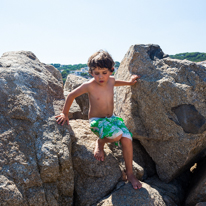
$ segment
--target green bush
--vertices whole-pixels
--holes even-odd
[[[175,59],[179,59],[181,60],[186,59],[191,61],[198,62],[206,60],[206,53],[194,52],[187,53],[189,52],[185,53],[181,53],[173,55],[168,55],[171,57],[169,58]]]

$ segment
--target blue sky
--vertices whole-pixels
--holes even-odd
[[[158,44],[166,54],[173,54],[185,52],[206,52],[206,0],[107,0],[102,1],[98,0],[1,0],[0,11],[0,24],[1,28],[0,37],[0,57],[4,52],[11,51],[27,50],[31,51],[38,57],[41,62],[48,63],[75,64],[87,62],[89,56],[100,49],[106,50],[111,54],[115,61],[121,61],[131,45],[138,44]]]

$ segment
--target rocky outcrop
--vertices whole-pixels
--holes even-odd
[[[88,80],[88,79],[78,76],[71,74],[70,73],[67,77],[64,87],[64,92],[67,94],[78,87],[85,82],[89,81]],[[83,118],[81,119],[88,119],[89,102],[88,95],[89,94],[83,94],[75,99],[77,104],[78,104],[81,110]]]
[[[74,181],[73,168],[71,156],[71,142],[70,135],[67,129],[56,124],[54,117],[62,107],[64,102],[62,78],[60,78],[60,74],[54,67],[43,64],[39,61],[33,53],[21,51],[15,52],[4,53],[0,60],[0,156],[0,205],[71,205],[73,201],[73,195]]]
[[[70,125],[59,126],[56,122],[54,116],[60,113],[64,104],[64,96],[87,80],[82,78],[71,75],[67,78],[64,94],[61,74],[52,66],[41,63],[32,52],[6,52],[0,59],[0,206],[32,205],[36,206],[92,205],[165,205],[169,206],[194,205],[205,205],[205,159],[206,154],[205,125],[206,112],[205,107],[205,90],[206,72],[205,68],[188,61],[173,60],[166,57],[158,45],[136,45],[131,47],[121,64],[116,75],[117,79],[129,79],[132,74],[138,74],[142,76],[138,83],[131,87],[116,87],[116,114],[121,116],[134,135],[133,147],[134,151],[133,166],[135,175],[144,182],[141,190],[134,190],[130,183],[123,181],[125,167],[121,147],[117,147],[112,144],[105,145],[105,162],[99,162],[92,156],[97,137],[89,130],[89,120],[70,120]],[[88,96],[82,96],[70,111],[70,119],[86,118],[88,110]],[[192,176],[188,169],[197,162],[197,170],[193,166],[194,172]]]
[[[159,46],[155,45],[136,45],[130,47],[123,60],[115,76],[118,79],[128,80],[132,74],[137,74],[141,76],[137,84],[131,87],[116,87],[116,98],[115,113],[123,118],[128,127],[134,135],[134,138],[138,139],[155,162],[158,175],[161,180],[168,182],[175,178],[197,161],[206,147],[206,105],[205,101],[206,97],[206,72],[205,67],[201,66],[189,61],[183,61],[171,59],[166,57]]]

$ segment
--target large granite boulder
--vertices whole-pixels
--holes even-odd
[[[114,192],[108,197],[103,200],[97,204],[93,204],[95,205],[100,206],[119,206],[126,205],[131,206],[135,205],[140,206],[166,206],[166,204],[157,190],[153,188],[149,185],[145,183],[143,183],[142,186],[142,188],[138,190],[134,190],[131,185],[132,184],[125,184],[125,185]]]
[[[134,135],[134,138],[138,139],[156,164],[157,172],[161,180],[169,182],[189,167],[199,158],[201,153],[206,147],[206,101],[206,71],[205,67],[186,60],[182,61],[168,58],[162,51],[160,47],[156,45],[135,45],[130,47],[123,60],[114,78],[125,80],[129,80],[132,74],[137,74],[141,76],[137,84],[131,87],[116,87],[116,98],[115,113],[123,118],[128,127]]]
[[[4,53],[0,59],[0,205],[4,206],[11,205],[31,205],[35,206],[48,205],[71,205],[73,201],[74,178],[72,161],[71,156],[71,142],[70,135],[67,129],[58,125],[55,120],[54,116],[58,114],[64,103],[63,84],[60,73],[54,67],[41,63],[32,52],[19,51],[21,52],[12,52]]]
[[[86,82],[89,80],[83,77],[78,76],[71,74],[70,73],[67,77],[64,87],[64,92],[67,94],[75,89],[85,82]],[[75,99],[77,104],[78,104],[82,112],[83,119],[88,119],[89,102],[88,94],[83,94]]]
[[[70,133],[73,141],[72,148],[72,156],[75,178],[75,195],[74,199],[75,205],[82,206],[86,205],[90,205],[98,201],[104,197],[113,190],[119,181],[122,174],[118,162],[107,145],[105,145],[105,161],[101,162],[96,160],[93,153],[95,147],[96,141],[98,137],[90,131],[88,120],[70,120]]]

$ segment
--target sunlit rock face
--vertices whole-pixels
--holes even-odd
[[[77,119],[88,119],[89,101],[88,94],[83,94],[75,99],[75,101],[77,104],[75,109],[75,103],[73,103],[70,109],[70,113],[71,113],[75,114],[70,118]],[[64,94],[68,95],[69,93],[78,87],[85,82],[86,82],[89,80],[83,77],[78,76],[71,74],[70,73],[67,77],[64,87]],[[77,105],[81,112],[81,114],[78,110],[77,107]]]
[[[74,177],[71,156],[71,142],[69,133],[66,128],[59,126],[56,122],[54,116],[58,114],[64,103],[63,84],[60,72],[52,66],[41,63],[32,52],[19,51],[21,52],[12,52],[4,53],[0,60],[0,156],[0,205],[72,205],[73,199]]]
[[[201,157],[201,153],[206,147],[206,93],[206,71],[205,67],[186,60],[183,61],[172,59],[166,56],[158,45],[135,45],[130,47],[120,65],[115,77],[119,79],[128,80],[132,74],[137,74],[141,76],[137,84],[131,87],[116,87],[116,98],[115,113],[123,118],[126,124],[133,134],[135,139],[138,139],[155,162],[158,175],[164,181],[169,182],[192,164],[196,160]]]

